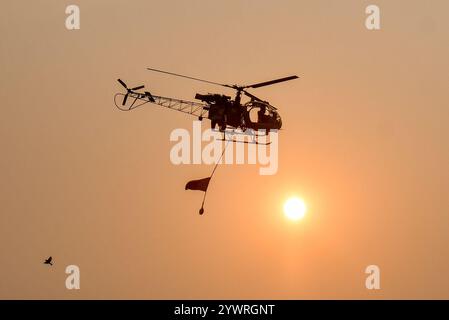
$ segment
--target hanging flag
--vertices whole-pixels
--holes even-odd
[[[204,213],[204,203],[207,192],[207,190],[211,177],[208,177],[203,179],[197,180],[193,180],[188,182],[185,187],[185,190],[200,190],[205,192],[204,195],[202,205],[199,211],[200,216]]]
[[[204,194],[202,204],[200,209],[199,212],[200,215],[203,215],[204,211],[204,205],[206,197],[208,186],[210,181],[213,176],[216,169],[229,143],[229,140],[226,144],[220,157],[216,163],[210,177],[205,178],[197,180],[193,180],[188,182],[185,187],[185,190],[200,190],[204,192]]]
[[[188,182],[185,187],[185,190],[200,190],[206,192],[210,181],[211,177],[207,177],[209,178],[206,178],[198,180],[193,180]]]

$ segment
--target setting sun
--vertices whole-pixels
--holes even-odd
[[[307,210],[306,206],[303,200],[299,198],[296,197],[292,197],[287,200],[284,205],[284,213],[286,217],[290,220],[300,220],[304,217]]]

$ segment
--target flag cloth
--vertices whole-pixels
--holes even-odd
[[[198,180],[193,180],[188,182],[185,187],[185,190],[200,190],[206,192],[210,181],[211,177],[207,177],[209,178],[206,178]]]

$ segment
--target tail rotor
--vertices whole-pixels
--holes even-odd
[[[128,87],[125,82],[120,79],[117,79],[117,80],[127,91],[127,92],[124,96],[122,104],[124,106],[126,104],[128,97],[130,93],[135,93],[133,92],[144,88],[144,85],[142,85],[132,88],[128,88]]]

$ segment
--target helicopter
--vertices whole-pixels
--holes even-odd
[[[253,89],[271,85],[282,82],[293,80],[299,77],[295,75],[249,85],[230,85],[202,79],[157,69],[151,68],[147,68],[147,70],[216,85],[232,89],[236,91],[234,99],[229,96],[222,94],[202,94],[196,93],[195,99],[202,102],[197,102],[153,95],[148,91],[138,92],[145,87],[142,85],[132,88],[128,88],[127,84],[120,79],[116,80],[126,89],[126,93],[117,93],[114,98],[115,105],[120,109],[128,111],[148,103],[157,104],[167,108],[195,116],[201,121],[205,118],[211,120],[211,128],[215,130],[218,125],[218,131],[225,133],[231,131],[234,133],[238,130],[244,134],[249,128],[253,132],[265,132],[265,136],[269,134],[270,130],[279,130],[282,126],[282,120],[277,109],[268,102],[261,99],[246,90]],[[242,94],[251,99],[247,102],[242,104]]]

